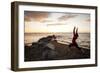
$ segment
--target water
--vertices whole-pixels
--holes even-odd
[[[25,39],[24,40],[25,44],[31,44],[32,42],[36,42],[41,38],[51,35],[55,35],[57,38],[58,42],[62,43],[67,44],[71,43],[73,35],[71,34],[73,33],[25,33]],[[89,49],[90,47],[90,33],[79,33],[79,38],[78,36],[77,42],[80,47],[83,47]]]

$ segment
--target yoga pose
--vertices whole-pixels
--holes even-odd
[[[78,33],[78,28],[74,27],[73,32],[73,37],[72,42],[69,46],[69,47],[74,46],[78,48],[79,49],[80,49],[76,41],[79,36]]]

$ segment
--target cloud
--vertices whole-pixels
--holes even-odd
[[[65,20],[69,20],[67,19],[73,18],[77,16],[76,14],[66,14],[62,16],[57,19],[63,21]]]
[[[86,19],[85,22],[90,22],[90,19]]]
[[[58,25],[56,26],[61,25],[65,25],[67,24],[56,23],[54,24],[47,24],[47,26],[53,26]]]
[[[50,19],[46,19],[40,22],[44,23],[53,22],[55,21]]]
[[[67,25],[67,23],[65,22],[51,22],[53,23],[48,23],[47,26],[51,26],[60,25]]]
[[[25,11],[24,13],[24,17],[25,21],[33,21],[40,22],[47,18],[49,15],[49,13],[45,12],[38,12],[34,11],[36,12],[32,11]]]

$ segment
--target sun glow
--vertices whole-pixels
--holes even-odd
[[[90,15],[88,14],[79,14],[65,13],[67,14],[63,13],[56,13],[42,12],[36,12],[26,11],[24,17],[25,15],[25,33],[38,33],[36,32],[40,33],[42,32],[45,33],[55,32],[53,33],[58,32],[72,32],[75,25],[77,28],[78,26],[79,32],[85,33],[83,32],[90,32]]]

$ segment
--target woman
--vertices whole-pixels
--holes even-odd
[[[76,41],[78,38],[79,37],[78,32],[78,28],[74,27],[73,32],[73,37],[72,42],[69,46],[69,47],[74,46],[78,48],[79,50],[80,48],[77,43]]]

